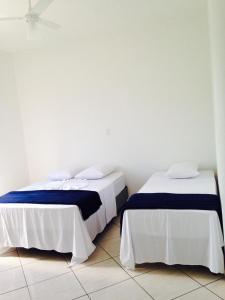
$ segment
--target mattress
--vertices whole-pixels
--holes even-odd
[[[154,173],[138,192],[141,193],[163,193],[186,194],[217,194],[217,188],[215,179],[213,171],[210,170],[200,171],[200,175],[194,178],[182,179],[172,179],[167,177],[164,171]]]

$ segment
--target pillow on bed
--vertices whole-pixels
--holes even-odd
[[[180,179],[191,178],[195,177],[199,175],[198,168],[198,164],[194,162],[180,162],[182,163],[178,163],[171,165],[166,174],[169,178]]]
[[[108,175],[114,171],[114,167],[109,166],[105,165],[94,165],[82,171],[75,176],[75,178],[82,179],[87,179],[91,180],[100,179]]]
[[[75,171],[68,170],[64,169],[66,170],[61,170],[54,172],[53,172],[48,175],[48,179],[51,181],[59,181],[68,180],[74,177],[75,173]]]

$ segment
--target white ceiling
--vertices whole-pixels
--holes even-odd
[[[24,21],[0,22],[0,50],[13,52],[59,45],[78,42],[80,38],[94,37],[97,35],[106,35],[115,34],[123,32],[138,32],[147,31],[153,19],[158,18],[169,18],[172,20],[175,18],[188,18],[197,17],[206,7],[207,0],[55,0],[42,16],[61,25],[60,31],[53,31],[40,26],[40,32],[42,36],[42,41],[27,41],[26,29],[26,25]],[[27,11],[28,0],[0,0],[0,17],[17,16],[23,16]],[[31,1],[34,5],[37,0]]]

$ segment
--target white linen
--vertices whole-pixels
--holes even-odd
[[[177,210],[129,210],[124,213],[120,258],[123,265],[131,269],[135,268],[135,263],[139,264],[149,262],[162,262],[170,265],[174,264],[193,265],[202,265],[208,267],[213,273],[224,273],[224,262],[222,249],[223,243],[223,238],[218,217],[216,211],[190,211],[184,210],[178,212]]]
[[[198,168],[198,164],[194,162],[186,161],[188,162],[184,162],[176,163],[170,166],[170,167],[166,173],[166,175],[170,178],[176,178],[174,179],[183,178],[190,178],[195,177],[199,175]]]
[[[72,261],[81,262],[87,259],[90,254],[94,251],[95,247],[92,242],[79,210],[77,206],[67,205],[48,205],[26,204],[1,204],[0,207],[0,247],[17,247],[30,248],[32,247],[44,250],[55,250],[62,253],[71,252],[73,256]]]
[[[154,262],[163,262],[167,264],[175,264],[202,265],[208,267],[213,273],[224,273],[224,262],[222,248],[224,244],[222,232],[218,216],[215,211],[187,210],[168,210],[158,209],[150,210],[129,210],[125,211],[123,219],[122,235],[120,253],[120,257],[122,264],[128,268],[135,268],[135,263]],[[177,193],[195,193],[216,194],[216,182],[212,171],[201,171],[199,177],[188,179],[168,179],[163,171],[155,173],[139,191],[141,193],[158,193],[162,192]]]
[[[216,184],[213,171],[209,170],[200,171],[198,177],[185,179],[172,179],[167,177],[163,171],[157,172],[152,175],[139,191],[139,193],[164,193],[187,194],[191,193],[196,194],[217,194]]]
[[[78,190],[82,189],[87,188],[89,184],[87,180],[73,179],[69,179],[71,180],[58,180],[54,181],[38,182],[23,188],[19,189],[19,191],[23,191],[42,190]]]
[[[87,179],[91,180],[100,179],[108,175],[114,171],[115,169],[114,167],[106,165],[95,165],[90,167],[86,169],[85,169],[76,175],[75,178],[82,179]]]
[[[72,252],[72,262],[80,263],[86,260],[90,254],[94,251],[95,247],[92,241],[98,233],[100,233],[111,219],[116,216],[116,201],[115,197],[120,193],[125,186],[125,182],[124,175],[120,172],[115,172],[100,180],[94,180],[90,182],[85,182],[85,186],[80,185],[77,180],[70,180],[63,183],[55,182],[54,184],[48,182],[35,184],[19,190],[30,190],[55,188],[56,189],[84,189],[98,192],[102,201],[102,205],[98,211],[91,216],[85,221],[82,219],[79,208],[75,205],[52,205],[30,204],[0,204],[0,247],[19,247],[30,248],[32,247],[45,250],[55,250],[63,253]],[[117,189],[120,185],[121,190]]]

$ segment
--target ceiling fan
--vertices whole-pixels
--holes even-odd
[[[54,0],[39,0],[32,8],[32,5],[31,0],[28,0],[28,11],[24,16],[18,17],[2,17],[1,16],[0,21],[12,21],[23,20],[27,23],[28,29],[28,37],[31,38],[33,33],[36,31],[37,27],[36,25],[39,24],[49,28],[50,29],[56,30],[60,28],[60,25],[57,24],[53,22],[40,17],[42,13],[46,12],[45,11],[48,7]]]

